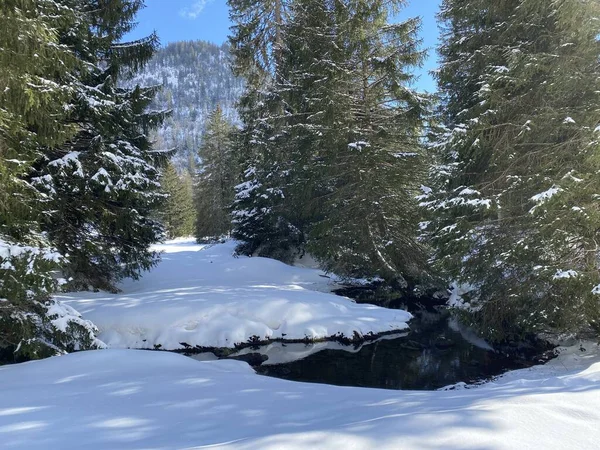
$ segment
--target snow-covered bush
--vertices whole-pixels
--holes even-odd
[[[62,281],[56,277],[56,269],[61,259],[60,255],[52,249],[39,248],[8,243],[4,240],[0,240],[0,349],[14,353],[15,359],[33,359],[71,351],[103,347],[102,343],[96,339],[97,328],[90,322],[82,319],[79,313],[72,308],[49,298],[50,294],[56,291]]]

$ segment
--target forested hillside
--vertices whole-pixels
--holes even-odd
[[[236,121],[235,103],[240,96],[243,88],[243,82],[232,74],[230,66],[229,48],[227,44],[219,46],[205,41],[184,41],[171,43],[158,50],[151,61],[133,78],[124,83],[129,86],[139,85],[161,85],[162,89],[158,93],[152,106],[156,110],[171,109],[173,114],[156,131],[156,148],[177,148],[174,164],[180,169],[188,166],[190,160],[198,151],[205,122],[211,112],[218,106],[229,119]]]

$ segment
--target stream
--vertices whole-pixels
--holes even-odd
[[[529,367],[546,361],[552,356],[548,346],[525,346],[509,354],[494,349],[470,330],[461,327],[444,308],[411,310],[415,317],[409,324],[411,330],[393,335],[382,336],[378,340],[357,345],[345,345],[335,342],[300,344],[275,343],[264,346],[246,348],[231,356],[249,361],[258,373],[289,380],[348,386],[394,389],[425,390],[437,389],[462,383],[471,384],[488,380],[507,371]],[[196,355],[196,359],[206,359],[204,355]]]

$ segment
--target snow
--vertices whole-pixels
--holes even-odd
[[[449,297],[447,303],[450,308],[454,308],[473,311],[473,310],[477,310],[470,303],[464,300],[463,296],[472,292],[476,290],[476,287],[468,283],[460,283],[455,281],[451,283],[451,284],[448,290]]]
[[[536,203],[540,203],[540,204],[545,202],[552,198],[553,196],[562,191],[562,189],[558,186],[554,186],[552,187],[546,191],[542,192],[531,197],[531,200],[535,202]]]
[[[480,192],[470,188],[465,188],[457,195],[461,196],[476,195],[481,195]]]
[[[392,156],[396,158],[401,158],[414,157],[418,156],[418,153],[412,152],[399,152],[397,153],[393,153]]]
[[[190,346],[232,348],[251,339],[267,340],[274,339],[322,339],[342,335],[349,337],[404,330],[412,316],[404,311],[357,304],[348,299],[334,295],[329,292],[334,286],[331,280],[318,270],[288,266],[280,262],[265,258],[233,257],[236,243],[232,241],[211,246],[196,245],[192,239],[181,239],[156,246],[156,250],[164,252],[161,263],[139,281],[128,280],[123,283],[121,294],[81,292],[60,295],[56,298],[80,313],[100,329],[98,338],[111,348],[180,349]]]
[[[52,167],[60,168],[64,168],[72,166],[75,166],[76,169],[73,173],[74,176],[84,177],[83,168],[79,159],[81,153],[76,151],[72,151],[67,154],[61,158],[50,162],[48,165]]]
[[[81,316],[81,314],[68,305],[55,301],[46,302],[46,315],[54,329],[63,333],[67,333],[69,328],[74,325],[77,325],[81,327],[90,339],[92,344],[96,348],[106,348],[106,345],[94,336],[98,330],[92,322],[88,320],[84,320]],[[77,351],[81,348],[78,342],[74,342],[74,346]]]
[[[348,146],[349,148],[361,151],[364,148],[370,147],[370,143],[369,142],[361,141],[356,141],[358,142],[349,143]]]
[[[490,199],[472,198],[465,198],[474,195],[481,195],[480,192],[470,188],[462,186],[454,190],[456,197],[452,197],[442,201],[425,201],[420,203],[420,207],[433,208],[434,210],[445,209],[453,207],[466,205],[475,208],[485,207],[487,209],[491,208],[492,203]],[[424,196],[420,196],[421,199],[427,198],[427,192]]]
[[[579,275],[576,271],[572,270],[557,270],[556,274],[553,276],[553,280],[564,279],[575,278]]]
[[[304,359],[313,354],[326,350],[334,350],[343,351],[347,353],[357,353],[367,346],[373,345],[384,340],[398,339],[407,336],[408,332],[384,335],[372,341],[368,341],[358,345],[349,346],[338,342],[317,342],[305,344],[306,343],[287,343],[275,342],[265,346],[244,348],[231,356],[238,356],[255,353],[267,356],[269,358],[261,364],[262,366],[282,364],[288,363]],[[202,353],[191,357],[198,360],[205,360],[212,355],[212,359],[216,359],[215,355],[211,353]]]
[[[510,72],[510,69],[508,67],[504,66],[494,66],[492,67],[496,73],[505,73]]]
[[[298,383],[255,375],[247,364],[236,361],[197,361],[172,353],[129,350],[103,350],[78,353],[25,364],[0,367],[0,385],[9,387],[0,398],[0,435],[3,449],[81,449],[84,442],[87,450],[108,449],[184,449],[199,448],[246,449],[411,449],[595,449],[600,439],[600,352],[597,345],[586,345],[585,353],[575,346],[547,365],[510,373],[493,382],[467,389],[462,384],[440,391],[392,391]]]
[[[21,257],[31,255],[53,262],[59,262],[62,256],[53,249],[36,247],[12,243],[4,240],[0,236],[0,259],[6,259],[14,257]]]

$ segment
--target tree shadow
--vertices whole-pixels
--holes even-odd
[[[596,372],[550,377],[530,375],[528,379],[492,383],[478,388],[450,391],[395,391],[349,388],[292,382],[255,375],[247,365],[236,361],[198,362],[175,354],[122,350],[110,350],[82,353],[4,368],[0,372],[0,384],[4,389],[0,401],[0,447],[8,449],[88,449],[197,448],[213,445],[230,448],[290,449],[311,448],[397,448],[482,450],[501,448],[556,448],[568,442],[573,448],[594,448],[584,445],[600,439],[600,386]]]

